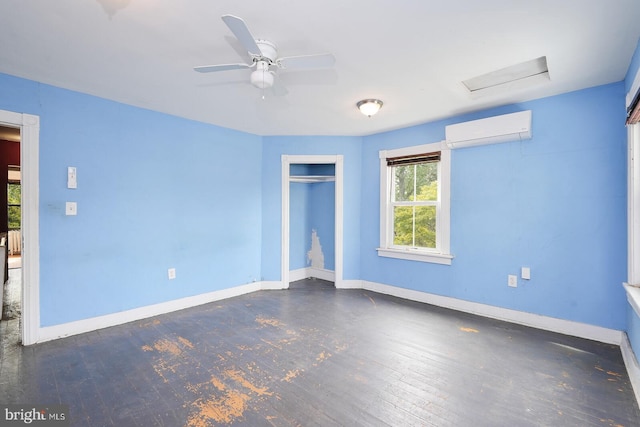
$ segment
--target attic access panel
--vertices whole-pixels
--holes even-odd
[[[549,79],[549,73],[546,56],[541,57],[497,70],[478,76],[469,79],[462,82],[469,91],[473,94],[478,94],[485,90],[499,86],[517,82],[524,85],[528,83],[534,84],[541,79]]]

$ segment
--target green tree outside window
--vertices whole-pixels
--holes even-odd
[[[9,230],[19,230],[21,227],[21,185],[18,183],[7,183],[8,215],[8,226]]]
[[[429,248],[436,248],[436,204],[438,200],[438,162],[429,162],[417,164],[397,166],[393,166],[393,176],[394,182],[392,198],[393,210],[393,245]]]

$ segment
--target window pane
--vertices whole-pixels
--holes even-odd
[[[11,230],[16,230],[21,228],[20,223],[21,218],[20,211],[21,211],[20,206],[8,206],[8,228]]]
[[[407,165],[405,166],[396,166],[392,167],[395,187],[394,195],[394,201],[413,201],[414,189],[415,165]]]
[[[438,200],[437,187],[437,162],[432,162],[430,163],[424,163],[416,165],[416,178],[417,200],[422,201],[433,201]]]
[[[9,206],[10,205],[20,205],[21,203],[21,188],[20,184],[15,184],[9,183],[7,186],[7,194],[8,198],[7,198]]]
[[[415,209],[415,246],[427,248],[436,248],[436,206],[417,206]]]
[[[394,236],[393,243],[394,245],[413,246],[413,207],[409,206],[396,206],[393,213],[394,217]]]

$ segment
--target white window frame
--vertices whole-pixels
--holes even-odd
[[[380,245],[377,251],[379,256],[447,265],[451,265],[453,257],[450,253],[450,195],[451,155],[450,150],[443,141],[439,142],[391,150],[383,150],[379,152],[380,166]],[[436,151],[441,152],[438,168],[438,191],[439,199],[436,205],[436,248],[415,248],[401,247],[393,245],[393,228],[391,206],[391,191],[393,183],[392,167],[387,165],[387,158],[416,155]]]

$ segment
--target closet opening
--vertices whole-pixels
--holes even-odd
[[[311,278],[332,282],[339,288],[342,281],[342,156],[283,156],[283,188],[282,231],[282,287],[288,289],[289,283]]]

